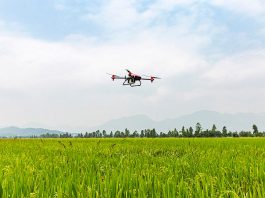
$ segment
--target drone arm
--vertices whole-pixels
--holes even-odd
[[[141,80],[151,80],[151,78],[141,78]]]
[[[106,73],[109,75],[110,75],[112,80],[114,81],[116,79],[126,79],[126,75],[125,77],[123,77],[113,74]]]
[[[127,79],[124,77],[116,76],[116,74],[114,79]]]
[[[141,80],[150,80],[150,82],[152,82],[156,79],[162,79],[158,77],[152,77],[152,76],[149,78],[141,78]]]

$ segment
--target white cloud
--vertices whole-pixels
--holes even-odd
[[[134,0],[130,0],[126,1],[120,0],[111,0],[102,6],[98,13],[89,13],[84,15],[83,18],[87,20],[91,20],[107,28],[111,31],[121,31],[128,27],[131,31],[136,28],[138,30],[149,25],[157,19],[157,17],[161,17],[166,13],[175,9],[176,5],[177,6],[187,5],[193,3],[193,0],[159,0],[152,3],[143,11],[137,9],[138,5],[142,5],[144,3]]]
[[[204,63],[197,54],[198,46],[206,42],[207,43],[206,39],[190,35],[183,37],[181,41],[173,41],[174,36],[158,29],[154,29],[137,36],[132,41],[117,42],[116,40],[101,44],[92,39],[76,35],[68,37],[64,42],[47,42],[27,37],[7,36],[0,37],[0,41],[1,45],[0,50],[4,52],[1,56],[2,66],[9,66],[2,69],[0,81],[2,86],[21,86],[39,83],[45,82],[45,86],[53,83],[53,81],[68,80],[73,77],[73,80],[80,81],[83,76],[83,81],[92,81],[97,83],[98,81],[96,76],[100,75],[104,72],[108,72],[114,66],[120,67],[114,70],[117,72],[126,67],[131,67],[139,72],[148,73],[148,71],[155,73],[157,72],[169,76],[179,72],[195,70],[199,67],[203,67]],[[8,82],[8,78],[13,75],[18,81]],[[50,80],[48,83],[44,80],[48,78]],[[166,35],[166,38],[162,38],[161,35]],[[85,76],[90,76],[89,80]]]
[[[65,125],[74,126],[87,126],[96,125],[112,118],[128,115],[142,113],[158,119],[173,117],[177,115],[202,109],[210,109],[222,111],[244,111],[244,109],[256,111],[261,108],[254,105],[247,108],[248,101],[242,99],[239,104],[238,100],[245,97],[244,93],[251,93],[257,97],[262,88],[265,60],[265,50],[240,51],[235,55],[222,54],[222,59],[216,60],[209,64],[210,54],[202,54],[201,49],[207,48],[209,43],[213,42],[214,35],[226,28],[217,26],[210,17],[211,13],[197,20],[202,12],[194,0],[158,0],[143,11],[138,10],[136,5],[137,1],[130,1],[112,0],[101,8],[99,12],[86,15],[86,18],[103,25],[107,29],[103,32],[109,35],[109,39],[99,41],[99,37],[91,37],[75,34],[69,35],[62,41],[54,42],[35,39],[16,31],[11,31],[4,22],[0,23],[0,92],[1,96],[0,105],[3,115],[0,119],[5,123],[22,125],[28,122],[35,122],[56,127]],[[132,89],[122,86],[122,81],[112,82],[106,72],[125,75],[125,68],[131,69],[135,73],[161,76],[161,80],[153,83],[145,82],[140,89]],[[179,14],[177,24],[169,25],[162,22],[150,27],[149,24],[170,11],[176,6],[188,6],[190,14]],[[230,9],[237,9],[241,12],[262,13],[255,5],[249,9],[243,2],[240,8],[236,8],[238,1],[225,2],[215,0],[213,4]],[[260,96],[252,99],[253,103],[262,104]]]
[[[209,3],[211,3],[216,6],[223,7],[226,9],[234,11],[245,14],[249,16],[255,16],[260,15],[265,13],[265,2],[262,0],[250,0],[252,1],[246,0],[228,0],[230,1],[224,0],[214,0]]]
[[[196,45],[202,44],[205,40],[198,37],[188,36],[178,42],[172,42],[174,37],[168,33],[166,38],[161,37],[161,32],[157,29],[154,31],[147,31],[143,34],[136,36],[133,40],[120,42],[115,40],[104,43],[99,43],[81,36],[71,36],[62,42],[49,42],[22,36],[0,36],[0,70],[0,88],[2,95],[1,108],[2,112],[6,112],[5,117],[1,118],[2,122],[23,125],[27,122],[36,122],[51,126],[72,125],[89,126],[120,115],[137,113],[135,106],[143,107],[142,113],[148,111],[144,107],[148,99],[144,96],[154,94],[154,98],[164,98],[171,92],[166,88],[162,88],[155,92],[160,82],[152,84],[146,81],[141,89],[133,89],[139,93],[133,96],[132,90],[122,86],[122,82],[112,82],[107,73],[126,74],[124,69],[128,68],[137,73],[162,76],[164,80],[179,73],[192,71],[204,67],[204,63],[197,51]],[[119,107],[114,102],[121,100]],[[133,101],[143,101],[139,103]]]
[[[212,109],[224,112],[264,112],[263,103],[265,95],[265,90],[264,86],[265,82],[264,78],[265,68],[265,53],[264,49],[255,49],[224,57],[217,61],[202,74],[201,80],[204,84],[200,84],[200,93],[197,100],[208,109]],[[203,99],[207,98],[207,100]]]
[[[237,83],[241,84],[245,82],[250,83],[250,81],[255,81],[260,79],[264,79],[265,67],[264,68],[265,60],[265,50],[261,50],[257,49],[258,50],[253,50],[244,52],[224,58],[216,63],[205,75],[205,76],[213,82],[221,85]],[[264,81],[265,84],[265,80]]]

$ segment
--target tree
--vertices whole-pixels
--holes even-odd
[[[132,137],[139,137],[139,135],[137,131],[135,130],[132,135]]]
[[[206,131],[201,131],[201,132],[200,136],[203,137],[210,137],[210,133],[209,129],[204,130]]]
[[[71,134],[67,132],[67,133],[62,134],[61,133],[59,137],[62,138],[72,138],[72,134]]]
[[[186,136],[188,137],[192,137],[192,133],[190,133],[189,129],[186,129]]]
[[[255,124],[252,126],[253,130],[253,134],[256,136],[258,136],[259,131],[258,133],[258,128]]]
[[[212,129],[213,133],[214,131],[215,133],[217,128],[215,124],[213,124]]]
[[[222,130],[222,135],[223,137],[227,137],[227,129],[225,125]]]
[[[198,137],[199,137],[202,131],[202,128],[200,123],[199,122],[196,124],[195,131],[195,136]]]
[[[162,132],[160,132],[160,136],[159,134],[160,138],[168,137],[166,136],[168,135]]]
[[[233,134],[230,130],[227,134],[228,137],[233,137]]]
[[[167,136],[170,137],[179,137],[179,133],[176,128],[172,131],[170,130],[169,129]]]
[[[156,130],[153,128],[150,132],[150,136],[154,138],[155,137],[157,136]]]
[[[59,134],[53,134],[48,133],[40,135],[41,138],[58,138],[63,136],[60,135],[59,137]],[[33,138],[35,138],[35,136],[30,137]],[[67,138],[66,135],[65,137]]]
[[[184,126],[183,125],[181,132],[181,133],[183,137],[187,137],[186,131]]]
[[[114,137],[121,137],[121,135],[120,131],[116,131],[114,135]]]
[[[111,130],[110,137],[113,137],[113,132]]]
[[[191,127],[189,127],[188,133],[189,131],[189,136],[192,137],[193,135],[193,128]]]
[[[123,132],[121,132],[120,135],[120,137],[124,138],[125,137],[125,133]]]
[[[126,127],[124,135],[125,137],[129,137],[130,136],[130,132]]]
[[[140,137],[143,138],[145,136],[144,131],[145,130],[141,130]]]
[[[96,132],[92,132],[91,136],[89,136],[95,138],[96,136]]]
[[[240,137],[252,137],[253,136],[251,132],[247,131],[241,131],[239,134]]]
[[[173,137],[173,131],[169,130],[167,134],[169,138],[170,137]]]
[[[176,137],[180,136],[179,135],[179,133],[176,128],[175,128],[173,132],[173,136]]]
[[[76,137],[79,138],[83,138],[83,134],[82,133],[78,133]]]
[[[104,129],[102,132],[103,137],[107,137],[106,131]]]
[[[238,132],[233,132],[232,135],[232,137],[239,137],[239,136]]]
[[[216,130],[217,128],[215,124],[213,124],[210,134],[211,137],[215,137],[216,135]]]
[[[150,138],[151,137],[151,133],[150,129],[145,129],[145,137]]]

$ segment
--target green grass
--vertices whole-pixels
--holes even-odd
[[[1,170],[0,179],[0,197],[130,197],[265,197],[265,138],[248,138],[198,139],[175,139],[170,139],[4,139],[0,140],[0,166]]]

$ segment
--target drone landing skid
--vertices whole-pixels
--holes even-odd
[[[133,83],[126,79],[123,83],[123,85],[131,85],[129,86],[134,87],[141,86],[141,82],[139,79],[139,82],[138,80],[139,84],[133,84],[137,81],[133,82]]]

